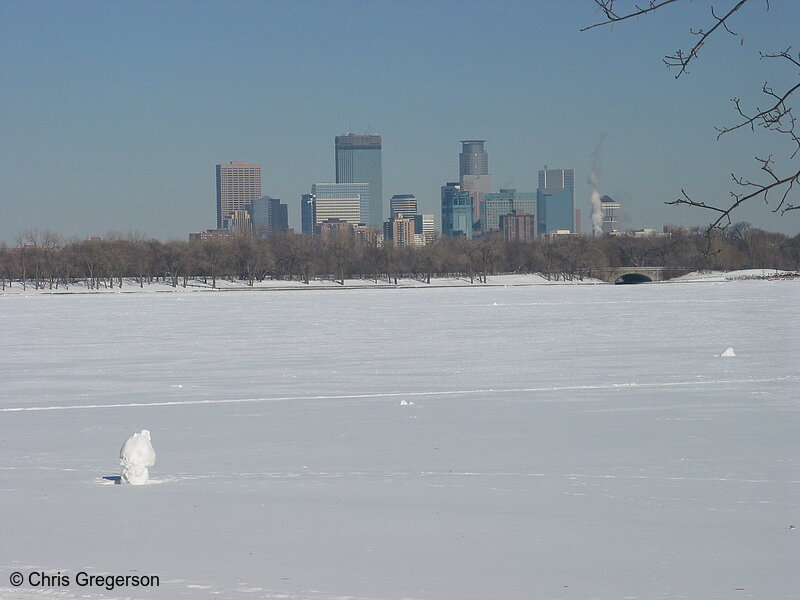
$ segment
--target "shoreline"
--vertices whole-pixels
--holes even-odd
[[[539,274],[507,274],[490,276],[486,283],[476,281],[470,282],[467,278],[459,277],[432,278],[430,283],[417,279],[399,279],[396,284],[383,279],[377,280],[346,279],[344,285],[332,280],[316,280],[308,284],[298,281],[267,280],[250,285],[244,280],[218,280],[216,288],[200,279],[190,279],[185,287],[181,284],[173,287],[171,283],[161,281],[149,283],[142,287],[134,278],[124,278],[122,288],[116,285],[91,290],[82,282],[71,284],[67,289],[62,285],[51,289],[48,284],[37,289],[30,283],[24,290],[18,281],[0,291],[0,296],[116,294],[153,294],[244,291],[273,292],[347,290],[370,290],[381,289],[390,290],[452,288],[459,287],[516,287],[580,285],[616,285],[599,279],[589,278],[567,280],[559,279],[549,279]],[[726,272],[719,271],[695,272],[668,280],[649,282],[658,284],[675,283],[721,283],[737,281],[768,281],[800,279],[800,272],[783,271],[772,269],[751,269]]]

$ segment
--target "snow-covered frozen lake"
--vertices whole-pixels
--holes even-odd
[[[553,286],[370,290],[0,296],[0,598],[293,599],[525,600],[606,598],[775,599],[800,597],[800,303],[800,280],[622,286]],[[157,455],[149,486],[114,485],[120,446],[130,434],[149,428]],[[73,583],[76,573],[159,575],[161,587],[85,588]],[[13,571],[67,574],[71,586],[14,589],[8,579]],[[729,346],[737,357],[718,357]]]

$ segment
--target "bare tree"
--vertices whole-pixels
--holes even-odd
[[[384,263],[384,258],[382,254],[382,249],[378,244],[376,239],[365,244],[362,251],[362,269],[374,283],[377,283]]]
[[[353,267],[358,261],[358,256],[360,249],[353,232],[349,229],[343,229],[333,232],[323,245],[325,249],[323,258],[327,257],[329,263],[327,271],[331,274],[339,281],[340,285],[344,285],[346,277],[349,276]]]
[[[431,278],[433,273],[438,271],[440,267],[440,261],[441,254],[438,245],[423,245],[415,251],[417,257],[419,268],[425,275],[425,280],[427,284],[431,284]]]
[[[782,244],[781,251],[786,258],[786,263],[790,270],[800,271],[800,234],[798,234],[793,237],[785,239]]]
[[[697,200],[682,188],[680,197],[666,204],[687,205],[709,211],[714,215],[707,231],[727,228],[732,222],[731,214],[742,204],[759,198],[770,206],[772,211],[781,214],[800,208],[800,204],[796,199],[796,186],[800,188],[800,166],[794,161],[800,151],[800,131],[796,127],[796,120],[791,104],[800,88],[800,81],[796,81],[777,91],[765,82],[761,91],[767,98],[766,108],[758,106],[748,109],[740,98],[732,98],[737,118],[730,124],[716,127],[717,139],[741,129],[764,130],[780,136],[789,142],[791,149],[788,166],[784,165],[779,173],[778,161],[773,154],[754,157],[764,175],[759,180],[731,174],[734,186],[729,202]],[[688,30],[696,41],[687,49],[679,49],[663,58],[663,62],[676,72],[675,78],[688,74],[688,67],[699,58],[699,53],[713,35],[723,31],[734,36],[739,36],[732,22],[741,8],[753,0],[719,0],[726,7],[719,10],[712,5],[708,26]],[[611,25],[676,4],[679,0],[653,0],[638,3],[628,0],[593,0],[603,17],[600,21],[586,27],[582,31],[598,27]],[[761,59],[782,61],[793,71],[800,67],[800,53],[794,55],[790,45],[785,50],[759,53]],[[770,0],[762,0],[766,10],[770,9]]]
[[[397,285],[398,271],[397,249],[390,244],[384,244],[380,249],[381,260],[388,281],[391,285],[393,279],[395,285]]]
[[[238,275],[240,279],[246,279],[250,287],[253,286],[258,266],[258,243],[256,237],[248,233],[243,233],[235,235],[234,242],[235,255],[237,259],[237,265]]]
[[[317,268],[319,261],[320,247],[316,239],[307,236],[295,234],[293,237],[297,248],[297,262],[303,282],[308,286],[312,276]]]
[[[104,273],[104,267],[106,260],[105,254],[99,240],[89,240],[78,243],[75,247],[75,257],[80,266],[80,270],[86,278],[87,287],[90,289],[98,289],[100,286],[100,280]]]
[[[123,238],[122,234],[116,232],[112,232],[107,234],[105,239],[102,243],[104,247],[108,268],[108,274],[109,285],[113,290],[115,279],[120,289],[122,289],[125,276],[131,271],[131,251],[129,241]]]
[[[151,256],[151,245],[139,235],[131,234],[129,237],[129,246],[131,253],[131,257],[129,263],[133,275],[141,289],[144,285],[145,277],[148,277],[148,285],[150,282],[149,271],[148,267],[152,261]]]
[[[21,263],[23,289],[25,289],[30,275],[32,275],[35,289],[41,289],[44,279],[48,279],[52,290],[56,265],[54,259],[56,251],[60,248],[62,241],[59,235],[49,231],[40,232],[36,230],[31,230],[22,234],[17,235],[16,240],[17,245],[20,249],[19,256]]]
[[[197,275],[202,276],[206,285],[208,282],[208,278],[211,277],[211,287],[216,288],[216,281],[221,271],[224,271],[227,257],[230,253],[230,241],[224,238],[211,238],[209,239],[190,242],[190,252],[197,269]]]
[[[478,271],[479,260],[477,244],[463,237],[459,237],[451,240],[448,245],[451,255],[452,264],[450,271],[457,271],[460,275],[469,277],[471,285],[474,281],[475,275]]]
[[[12,282],[12,251],[7,246],[5,242],[1,242],[0,245],[0,281],[2,284],[2,290],[6,290],[6,279],[10,288]]]
[[[186,242],[127,239],[72,241],[63,245],[57,236],[34,235],[18,237],[19,247],[9,248],[0,243],[0,287],[17,283],[42,286],[48,278],[51,286],[68,285],[83,279],[89,289],[116,288],[127,278],[133,278],[142,286],[156,278],[177,287],[180,281],[185,288],[190,278],[210,279],[213,288],[220,277],[253,285],[268,276],[303,280],[307,285],[314,277],[328,277],[343,283],[350,278],[377,279],[384,271],[389,282],[396,284],[400,276],[411,276],[430,283],[434,275],[456,275],[486,283],[488,276],[497,273],[540,273],[553,280],[580,278],[604,267],[662,266],[677,274],[708,268],[737,269],[759,267],[797,270],[800,263],[800,237],[762,231],[744,223],[733,224],[724,231],[687,231],[677,228],[665,237],[606,236],[593,238],[560,236],[548,241],[508,242],[496,236],[474,241],[463,238],[445,239],[423,247],[400,247],[368,245],[356,239],[350,231],[340,231],[326,239],[289,233],[263,240],[251,236]],[[712,252],[703,252],[703,244],[708,244]]]
[[[296,277],[308,285],[315,263],[315,252],[313,246],[313,241],[310,237],[290,232],[280,232],[268,237],[268,243],[272,258],[273,276],[282,279],[292,280]]]
[[[165,280],[169,276],[172,287],[177,287],[179,279],[187,266],[187,250],[184,242],[171,241],[162,245],[162,250],[160,258]],[[184,279],[184,287],[187,285]]]

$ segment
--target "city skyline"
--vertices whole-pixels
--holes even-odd
[[[183,1],[149,7],[121,4],[3,2],[0,49],[7,58],[0,67],[4,81],[12,82],[0,99],[4,137],[0,158],[0,240],[13,245],[16,235],[35,228],[78,237],[131,231],[159,239],[184,239],[189,232],[214,228],[214,191],[209,166],[238,160],[262,165],[262,192],[288,203],[290,227],[300,229],[299,201],[313,182],[336,180],[333,138],[342,131],[380,132],[382,140],[383,217],[391,195],[415,194],[421,213],[440,215],[440,188],[459,179],[455,156],[460,140],[485,139],[491,158],[492,189],[536,190],[537,171],[545,164],[575,169],[575,206],[583,212],[582,230],[589,231],[590,188],[585,179],[593,168],[593,155],[601,156],[600,193],[620,201],[619,228],[659,227],[663,224],[706,226],[711,216],[702,210],[664,205],[685,190],[697,198],[725,201],[733,188],[730,173],[755,178],[762,174],[752,157],[770,149],[771,138],[744,129],[717,141],[714,127],[736,121],[730,97],[740,97],[748,108],[763,102],[764,81],[780,87],[788,73],[779,65],[759,59],[758,51],[779,51],[792,42],[800,6],[776,5],[769,11],[750,3],[736,17],[744,38],[719,36],[706,46],[690,74],[676,82],[660,58],[691,39],[688,29],[708,22],[708,7],[697,3],[608,28],[579,32],[599,18],[591,2],[509,2],[493,12],[476,3],[403,4],[358,2],[281,4],[244,2],[210,5],[200,14]],[[749,221],[758,228],[797,234],[800,214],[773,215],[759,200],[734,212],[734,221]],[[478,36],[504,42],[484,45],[471,61],[463,61],[463,39]],[[315,44],[297,47],[298,35],[310,29],[320,32]],[[412,47],[387,43],[391,37],[418,40]],[[344,44],[338,32],[355,29],[361,33]],[[347,75],[332,76],[346,62]],[[314,93],[303,92],[311,80]]]
[[[517,193],[516,189],[501,189],[496,193],[492,189],[486,140],[461,140],[462,148],[459,158],[459,182],[446,184],[441,189],[440,231],[446,236],[466,235],[466,227],[461,223],[464,203],[460,195],[468,194],[473,224],[469,238],[500,231],[500,217],[518,212],[533,216],[538,222],[538,234],[561,233],[581,233],[580,210],[575,208],[573,169],[550,169],[538,170],[538,191]],[[399,224],[392,222],[420,217],[416,195],[410,194],[394,194],[388,203],[388,221],[375,222],[386,207],[380,196],[382,174],[381,151],[381,136],[374,134],[356,134],[352,132],[335,137],[336,183],[312,183],[310,194],[303,194],[298,205],[301,218],[300,232],[312,236],[319,224],[328,221],[343,222],[370,227],[397,243],[397,235],[404,242],[414,236],[398,233]],[[264,232],[272,234],[272,211],[265,202],[270,201],[269,206],[281,207],[283,230],[288,228],[288,205],[268,196],[261,197],[261,165],[233,161],[227,164],[216,164],[217,231],[250,229],[258,223]],[[427,215],[432,217],[427,226],[433,231],[435,224],[434,215]],[[418,221],[416,233],[422,235],[422,221]],[[263,207],[256,207],[257,202],[262,202]]]

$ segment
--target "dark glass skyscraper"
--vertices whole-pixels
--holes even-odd
[[[537,209],[539,221],[539,233],[543,234],[561,230],[568,230],[575,233],[574,179],[574,169],[558,169],[548,170],[545,165],[545,169],[538,172]]]
[[[361,206],[361,222],[373,227],[381,229],[383,221],[381,136],[375,135],[347,133],[335,137],[336,183],[366,183],[370,185],[369,196]]]
[[[252,201],[248,208],[250,216],[250,223],[255,233],[262,235],[272,236],[278,232],[288,230],[288,208],[286,204],[281,203],[279,199],[264,196],[260,198]]]
[[[316,223],[316,202],[313,194],[305,194],[301,196],[301,228],[303,234],[309,236],[313,235],[314,227]]]
[[[463,190],[460,183],[453,182],[441,187],[442,234],[447,237],[459,237],[463,236],[472,240],[473,197],[468,190]]]

